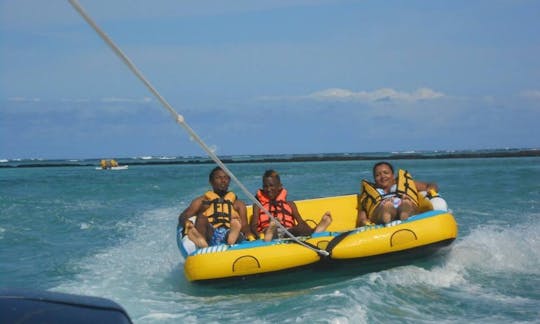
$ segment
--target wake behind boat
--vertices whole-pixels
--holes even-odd
[[[313,226],[319,222],[321,216],[313,217],[313,215],[322,215],[326,210],[331,212],[333,220],[327,232],[315,233],[308,237],[299,238],[300,243],[291,239],[277,239],[266,243],[262,240],[246,241],[239,244],[229,245],[225,244],[197,249],[188,238],[182,236],[183,229],[179,226],[177,234],[177,243],[185,259],[184,270],[187,280],[198,281],[265,274],[311,266],[325,260],[331,265],[341,261],[354,260],[366,264],[375,259],[383,261],[401,255],[423,255],[430,254],[452,243],[457,236],[458,230],[457,224],[452,214],[446,210],[445,202],[438,210],[431,208],[404,221],[398,220],[385,225],[369,225],[356,228],[358,194],[346,195],[296,201],[297,207],[307,223]],[[322,255],[316,251],[320,249],[328,252],[328,255]],[[248,207],[248,217],[251,217],[252,210]],[[407,262],[414,260],[407,258]],[[437,197],[439,201],[443,198]]]

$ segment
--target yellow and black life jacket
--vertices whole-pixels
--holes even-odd
[[[414,182],[407,170],[398,170],[398,175],[396,179],[396,187],[395,191],[385,194],[380,193],[374,183],[372,183],[366,180],[362,180],[362,185],[360,199],[359,198],[362,210],[366,211],[368,217],[370,216],[380,201],[388,197],[396,196],[401,197],[405,195],[409,196],[417,206],[419,202],[419,196]]]
[[[272,200],[259,189],[256,196],[266,210],[267,210],[286,228],[290,228],[296,225],[296,223],[292,212],[292,208],[286,200],[287,192],[285,188],[283,188],[278,195],[275,200]],[[269,226],[270,222],[270,218],[263,210],[259,210],[259,217],[257,227],[257,231],[261,232]]]
[[[208,206],[202,215],[208,217],[208,222],[215,228],[223,227],[230,228],[230,221],[233,216],[238,217],[238,214],[234,208],[233,205],[237,198],[233,192],[227,192],[223,197],[212,191],[205,192],[203,203],[204,206]]]

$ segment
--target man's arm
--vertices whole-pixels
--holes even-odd
[[[253,214],[250,221],[250,229],[251,231],[255,236],[257,238],[259,237],[259,233],[257,232],[259,217],[259,208],[255,203],[252,208]]]
[[[179,224],[184,225],[187,220],[192,216],[196,216],[201,207],[203,199],[203,197],[202,196],[193,200],[189,206],[181,213],[180,214],[178,218]]]

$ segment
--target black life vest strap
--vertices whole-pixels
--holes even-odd
[[[301,244],[295,240],[294,240],[291,242],[298,244],[307,246],[311,248],[315,251],[316,251],[319,256],[321,259],[325,259],[328,258],[329,255],[321,254],[323,253],[317,252],[317,251],[321,250],[316,246],[315,245],[305,241],[301,242],[303,243]]]
[[[332,251],[335,247],[338,244],[349,235],[356,231],[354,230],[350,230],[352,231],[349,231],[341,233],[332,239],[328,244],[326,250],[329,254],[330,257],[332,253]]]
[[[222,197],[209,201],[202,202],[208,205],[212,205],[213,209],[213,214],[209,217],[211,221],[209,222],[216,228],[223,226],[229,227],[230,222],[232,214],[233,203],[228,200],[224,200]],[[227,206],[227,211],[219,211],[218,205]]]

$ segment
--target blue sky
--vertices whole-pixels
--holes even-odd
[[[205,1],[79,0],[89,14],[123,50],[171,105],[218,155],[251,154],[359,152],[480,149],[514,147],[540,147],[540,1],[514,0],[464,1]],[[72,8],[66,0],[0,0],[0,158],[79,158],[205,155],[202,150]]]

